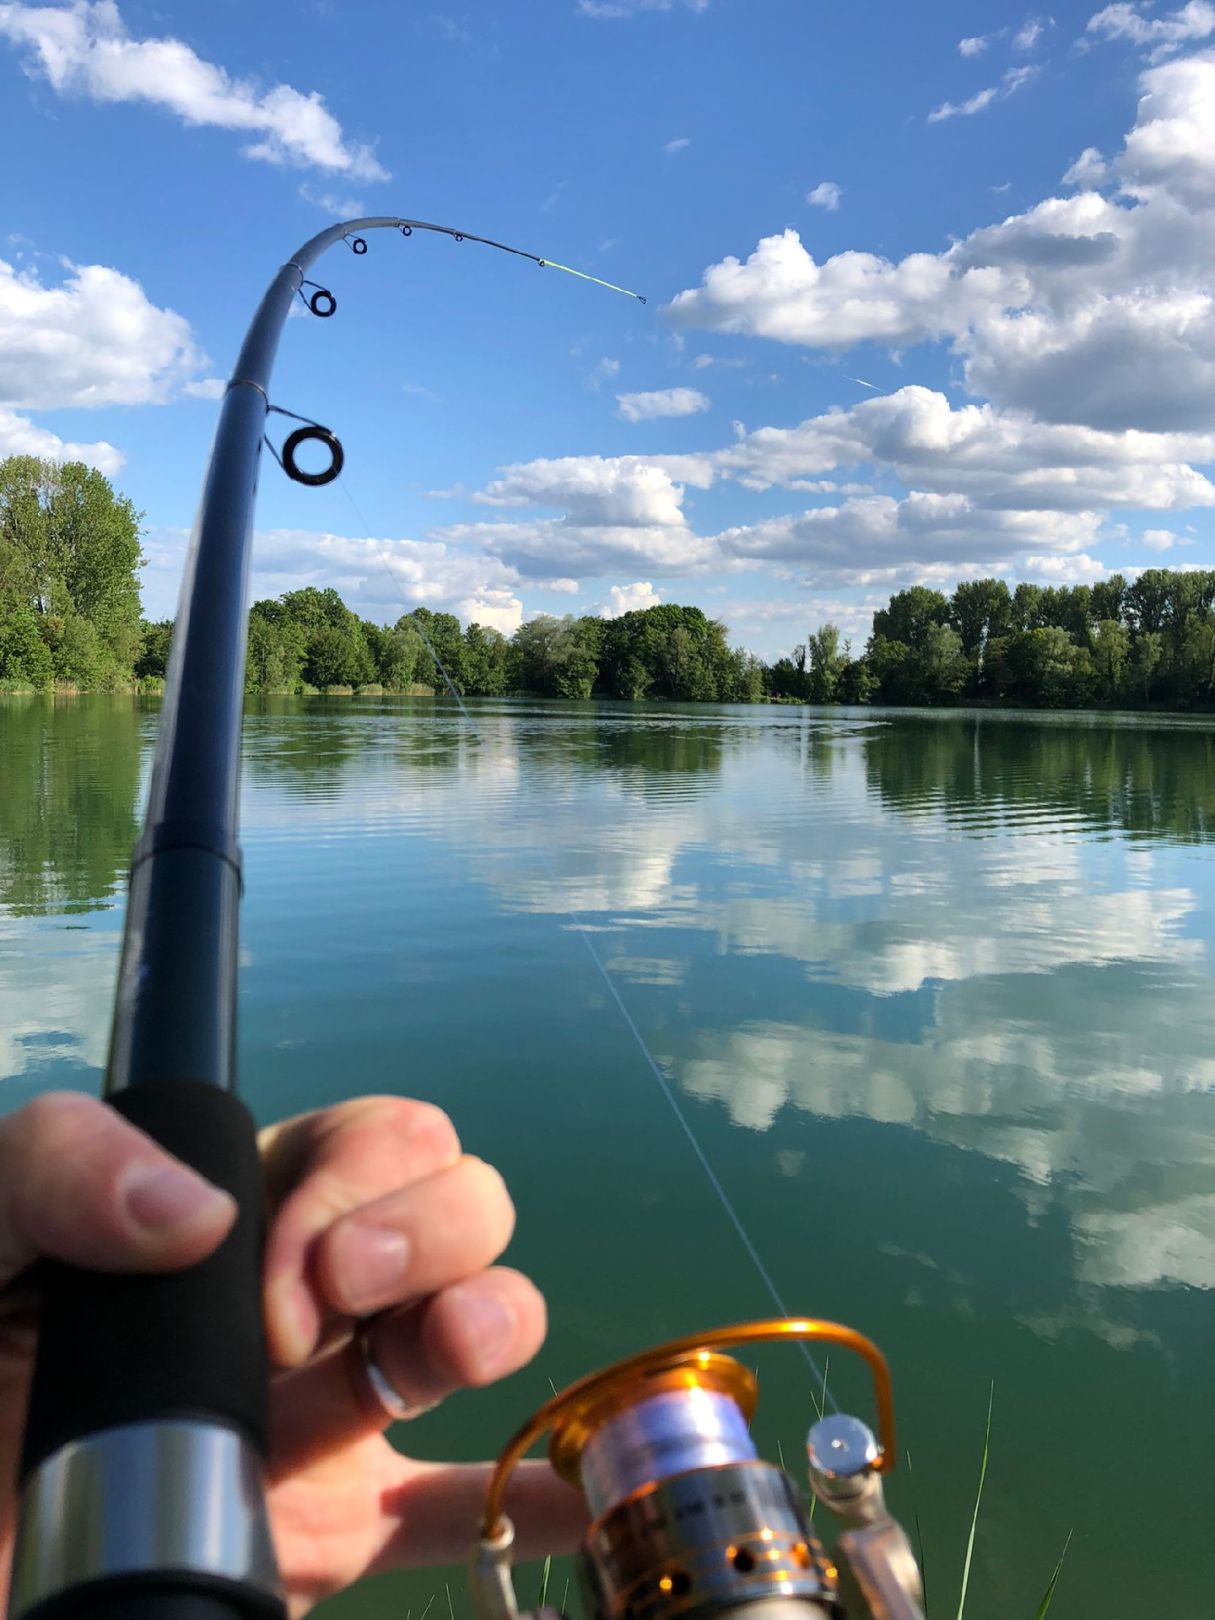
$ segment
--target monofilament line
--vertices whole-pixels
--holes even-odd
[[[578,911],[567,912],[610,996],[652,1076],[673,1113],[695,1157],[780,1316],[789,1317],[791,1313],[740,1216],[697,1137],[661,1064],[657,1060],[624,1000],[596,944],[589,926]],[[460,713],[479,744],[484,742],[481,731],[421,623],[414,624]],[[369,526],[344,476],[339,481],[369,544],[409,613],[413,611],[394,573],[371,533]],[[796,1342],[822,1393],[824,1404],[837,1411],[837,1405],[827,1386],[826,1375],[805,1339]],[[556,889],[562,887],[562,880],[544,844],[539,845],[539,857]]]

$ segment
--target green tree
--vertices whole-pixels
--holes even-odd
[[[397,628],[409,627],[423,640],[423,651],[417,662],[413,679],[445,692],[448,680],[461,693],[466,689],[464,668],[465,646],[459,622],[454,614],[436,613],[424,607],[418,607],[397,621]],[[436,656],[442,668],[436,664]]]
[[[509,641],[496,629],[473,622],[467,627],[464,637],[465,644],[464,665],[467,691],[472,694],[486,696],[500,696],[508,690],[511,672],[511,654]]]
[[[800,647],[804,665],[800,669],[791,657],[781,657],[768,670],[768,684],[772,697],[777,698],[804,700],[806,695],[806,683],[804,667],[805,647]]]
[[[1150,702],[1153,680],[1163,656],[1163,638],[1158,632],[1142,631],[1135,640],[1130,667],[1129,677],[1134,684],[1135,690],[1141,692],[1144,705]]]
[[[846,663],[841,673],[839,688],[839,702],[851,705],[867,704],[872,700],[877,683],[869,658],[862,657]]]
[[[376,654],[379,676],[382,685],[390,691],[400,691],[414,684],[423,684],[421,677],[433,673],[432,662],[419,632],[411,620],[404,618],[391,627],[382,631]]]
[[[910,648],[919,648],[925,643],[929,630],[933,627],[947,624],[949,617],[949,602],[941,592],[921,586],[915,586],[893,595],[886,609],[874,613],[873,636],[902,643]]]
[[[120,683],[122,672],[116,662],[107,657],[107,652],[95,627],[89,620],[76,613],[52,615],[46,619],[43,632],[51,652],[56,682],[66,686],[74,686],[85,691],[114,686]]]
[[[827,704],[838,701],[841,676],[849,660],[847,651],[841,650],[841,633],[835,624],[828,623],[808,637],[807,648],[809,667],[808,696],[813,703]]]
[[[173,620],[154,622],[142,622],[141,627],[141,642],[135,665],[135,675],[140,678],[165,678],[172,640]]]
[[[1141,633],[1160,633],[1167,625],[1172,597],[1171,575],[1167,569],[1146,569],[1126,590],[1124,610],[1133,627]]]
[[[1013,624],[1013,603],[1007,584],[995,578],[958,583],[949,604],[950,622],[960,637],[963,649],[968,654],[978,654],[990,638],[1007,635]]]
[[[1128,631],[1114,619],[1104,619],[1097,624],[1090,651],[1095,673],[1097,695],[1105,701],[1115,701],[1123,690],[1125,668],[1130,650],[1130,637]]]
[[[308,639],[303,671],[304,680],[321,690],[334,686],[356,686],[369,683],[375,671],[366,644],[348,630],[326,625],[315,630]]]
[[[246,690],[254,692],[295,692],[301,684],[308,639],[308,631],[290,615],[283,601],[262,600],[254,603],[250,613],[246,671]]]
[[[909,695],[907,673],[910,651],[904,642],[890,639],[886,636],[875,634],[870,641],[866,657],[871,673],[877,696],[881,702],[896,703],[916,700]]]
[[[0,462],[0,602],[4,602],[3,621],[21,641],[22,651],[0,649],[5,667],[45,665],[28,647],[28,619],[20,604],[32,614],[37,632],[49,650],[53,676],[80,685],[112,685],[131,681],[141,640],[137,570],[141,562],[138,514],[128,499],[116,493],[101,473],[76,461],[63,464],[20,456]]]
[[[919,686],[920,700],[934,704],[947,704],[955,701],[966,683],[970,667],[963,651],[961,639],[952,627],[944,623],[934,623],[928,628],[922,647],[913,654],[914,677]]]
[[[1020,700],[1033,705],[1050,707],[1073,706],[1090,696],[1093,674],[1093,665],[1087,651],[1075,647],[1065,631],[1057,627],[1042,627],[1022,632],[1011,639],[1008,654],[1008,662]]]
[[[1044,592],[1041,586],[1028,582],[1018,584],[1013,595],[1012,628],[1022,631],[1042,627],[1044,622],[1041,616],[1041,604]]]
[[[1095,582],[1091,588],[1091,609],[1093,618],[1098,624],[1105,621],[1121,622],[1123,618],[1124,602],[1128,583],[1121,574],[1114,574],[1108,580]]]
[[[8,686],[41,688],[49,685],[55,676],[51,651],[41,634],[37,616],[27,599],[15,593],[11,595],[0,594],[0,682]]]
[[[721,702],[744,703],[763,702],[765,695],[766,671],[761,659],[743,649],[730,649],[727,653],[719,691]]]
[[[1178,700],[1187,706],[1191,704],[1209,704],[1215,694],[1215,624],[1208,610],[1206,614],[1192,612],[1187,616],[1177,668],[1178,678]]]
[[[539,695],[586,698],[591,695],[598,672],[598,652],[602,632],[599,621],[568,615],[562,618],[541,615],[520,626],[513,639],[515,682],[522,689]]]

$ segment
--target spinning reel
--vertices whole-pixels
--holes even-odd
[[[907,1536],[885,1507],[881,1478],[895,1463],[894,1415],[889,1370],[877,1346],[853,1329],[813,1319],[775,1319],[736,1325],[669,1342],[580,1380],[540,1408],[503,1449],[491,1479],[480,1540],[471,1558],[471,1593],[478,1620],[521,1620],[511,1574],[514,1531],[501,1508],[511,1471],[537,1439],[551,1430],[549,1457],[558,1474],[583,1492],[592,1517],[577,1560],[588,1608],[597,1620],[698,1620],[727,1610],[741,1620],[922,1620],[920,1576]],[[807,1444],[810,1485],[816,1499],[834,1518],[842,1531],[829,1555],[815,1536],[795,1485],[784,1471],[759,1459],[748,1428],[759,1398],[754,1374],[722,1349],[777,1339],[818,1340],[850,1349],[867,1361],[873,1377],[880,1442],[861,1420],[840,1414],[824,1416],[810,1429]],[[543,1607],[526,1620],[560,1620],[559,1610]]]

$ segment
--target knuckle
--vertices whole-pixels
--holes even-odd
[[[12,1120],[15,1132],[23,1135],[31,1147],[39,1146],[45,1141],[57,1140],[65,1136],[76,1136],[87,1130],[101,1128],[108,1113],[103,1103],[79,1093],[65,1092],[49,1092],[32,1099],[21,1108]]]
[[[411,1099],[393,1099],[398,1119],[412,1137],[423,1140],[438,1157],[457,1157],[460,1150],[458,1137],[453,1123],[444,1110],[429,1102]]]
[[[463,1162],[465,1172],[472,1180],[476,1190],[477,1200],[483,1219],[491,1220],[498,1226],[504,1228],[508,1236],[513,1232],[516,1217],[514,1204],[503,1177],[495,1167],[478,1158],[466,1158]]]
[[[379,1138],[387,1136],[405,1142],[413,1150],[421,1149],[428,1156],[440,1161],[454,1161],[460,1153],[458,1137],[449,1116],[437,1105],[424,1100],[394,1096],[375,1096],[358,1099],[351,1105],[345,1121],[350,1127],[363,1131],[370,1131]]]

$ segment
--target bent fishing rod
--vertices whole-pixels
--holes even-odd
[[[323,252],[341,242],[362,258],[370,231],[425,232],[481,244],[638,298],[627,289],[489,238],[424,221],[380,216],[335,225],[316,235],[279,269],[256,311],[225,392],[184,573],[142,834],[133,855],[104,1096],[119,1113],[236,1200],[240,1212],[231,1233],[210,1257],[182,1273],[119,1275],[48,1265],[20,1469],[20,1497],[8,1620],[283,1620],[285,1610],[265,1501],[269,1369],[260,1308],[266,1200],[253,1120],[236,1093],[236,1006],[241,856],[238,841],[238,793],[250,570],[257,478],[263,443],[293,480],[319,486],[340,475],[345,453],[332,429],[274,403],[270,375],[284,324],[297,297],[321,320],[336,313],[335,294],[307,274]],[[599,1620],[663,1620],[764,1607],[764,1620],[920,1620],[918,1573],[905,1535],[885,1510],[880,1479],[896,1460],[890,1378],[880,1351],[855,1330],[809,1318],[742,1324],[661,1346],[582,1380],[541,1408],[504,1447],[491,1478],[480,1535],[470,1549],[472,1598],[479,1620],[513,1620],[519,1613],[511,1576],[513,1532],[502,1504],[514,1464],[548,1430],[554,1467],[583,1491],[593,1519],[579,1558],[590,1607]],[[831,1342],[860,1353],[873,1373],[879,1438],[857,1418],[822,1415],[807,1439],[811,1487],[844,1527],[833,1554],[824,1553],[789,1477],[759,1459],[747,1431],[757,1394],[753,1375],[724,1350],[770,1338]],[[330,463],[319,472],[302,469],[297,453],[308,442],[324,446]],[[276,451],[266,432],[272,414],[297,422]]]

